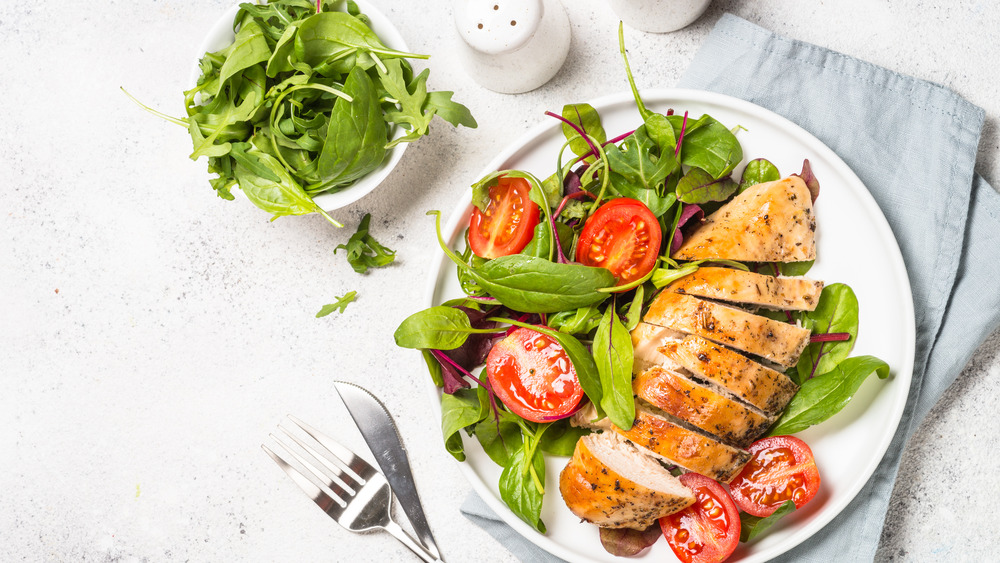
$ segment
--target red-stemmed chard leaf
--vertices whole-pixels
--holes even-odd
[[[670,251],[671,254],[677,252],[683,242],[683,235],[681,229],[690,221],[696,217],[699,222],[704,216],[704,212],[699,205],[691,204],[682,204],[681,214],[674,233]]]
[[[820,185],[818,180],[811,170],[811,166],[808,159],[805,159],[803,163],[802,170],[797,176],[803,180],[809,189],[813,203],[815,203],[820,191]]]

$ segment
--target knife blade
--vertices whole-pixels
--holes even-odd
[[[415,486],[406,451],[395,424],[385,405],[369,391],[353,383],[341,381],[336,381],[335,386],[349,413],[355,422],[413,528],[426,548],[439,558],[441,557],[425,517]]]

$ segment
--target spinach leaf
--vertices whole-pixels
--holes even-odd
[[[395,252],[379,243],[369,232],[370,214],[366,214],[362,219],[355,234],[351,236],[346,245],[338,245],[334,251],[334,255],[343,248],[347,253],[347,261],[357,273],[364,274],[371,268],[377,268],[386,266],[393,262],[395,257]]]
[[[571,456],[575,449],[577,441],[582,437],[590,433],[591,430],[575,426],[569,423],[568,419],[564,419],[556,422],[549,423],[549,427],[539,439],[538,448],[544,452],[554,455],[563,456]]]
[[[451,350],[462,346],[470,334],[490,334],[498,332],[494,329],[474,329],[467,313],[458,308],[443,306],[436,306],[415,313],[406,318],[399,326],[394,333],[395,343],[402,348],[421,349]]]
[[[339,311],[342,315],[344,313],[348,305],[356,300],[357,291],[351,291],[340,297],[338,297],[335,303],[324,305],[316,315],[316,318],[324,317],[335,311]]]
[[[827,372],[850,354],[857,336],[859,307],[857,299],[852,289],[844,284],[836,283],[824,287],[815,310],[804,314],[803,325],[815,334],[834,333],[848,333],[852,336],[848,341],[834,342],[818,342],[809,344],[802,354],[796,367],[797,381],[800,384],[815,375]]]
[[[487,418],[475,426],[474,434],[486,453],[494,463],[505,468],[510,462],[513,454],[522,441],[521,430],[517,422],[502,419],[498,422]]]
[[[679,279],[697,271],[700,266],[696,263],[687,263],[677,268],[658,268],[654,271],[650,281],[656,289],[660,289]]]
[[[520,448],[515,451],[501,474],[499,482],[499,490],[501,498],[508,507],[520,518],[541,533],[545,534],[546,528],[540,517],[544,490],[541,486],[544,482],[545,470],[544,457],[536,450],[528,451],[529,440],[525,439],[522,443]]]
[[[693,167],[680,180],[676,187],[677,199],[688,204],[702,204],[711,201],[725,201],[735,193],[738,187],[736,183],[729,177],[718,179],[713,178],[709,173],[699,168]]]
[[[779,520],[786,515],[795,511],[795,505],[793,501],[788,500],[776,509],[774,513],[767,517],[757,517],[744,512],[740,512],[741,527],[740,536],[740,542],[746,542],[753,540],[772,526]]]
[[[607,141],[606,133],[602,125],[600,115],[590,104],[581,103],[565,105],[562,111],[562,117],[575,124],[601,145]],[[590,144],[568,124],[563,123],[561,127],[564,135],[568,141],[569,147],[577,156],[582,156],[591,152]]]
[[[519,254],[540,258],[548,258],[551,245],[552,233],[551,228],[546,223],[540,222],[534,228],[533,237]]]
[[[627,430],[632,427],[635,417],[635,402],[632,389],[633,348],[629,333],[619,319],[614,306],[607,307],[602,320],[597,329],[592,346],[593,355],[600,378],[603,394],[600,405],[610,421],[623,430]]]
[[[814,264],[815,260],[808,260],[810,261],[793,262],[781,263],[778,265],[781,275],[790,277],[795,276],[803,276],[809,271]]]
[[[387,132],[377,92],[368,74],[356,66],[349,74],[342,91],[353,99],[337,98],[332,110],[325,140],[318,161],[318,173],[324,187],[348,184],[368,174],[381,164],[386,155]]]
[[[889,367],[887,363],[873,356],[858,356],[845,359],[829,371],[804,382],[798,392],[793,397],[775,426],[769,431],[769,435],[792,434],[824,421],[840,411],[852,398],[860,386],[873,372],[882,380],[889,376]]]
[[[596,304],[605,300],[608,295],[598,290],[614,286],[614,276],[606,269],[573,264],[558,264],[539,257],[520,255],[510,255],[488,261],[474,271],[469,271],[469,275],[475,279],[481,287],[507,307],[524,313],[551,313]]]
[[[446,450],[459,461],[465,461],[464,446],[459,432],[463,429],[476,424],[485,419],[489,413],[489,406],[487,402],[485,405],[475,390],[469,389],[460,389],[451,394],[442,394],[441,400],[442,416],[442,431]]]
[[[307,214],[316,211],[320,211],[311,198],[275,158],[252,147],[246,154],[251,155],[263,166],[267,167],[279,180],[276,181],[254,174],[238,164],[233,167],[233,174],[242,191],[256,206],[273,214],[275,218],[282,216]]]
[[[716,179],[727,177],[741,161],[743,156],[742,147],[734,134],[722,124],[707,114],[693,122],[689,121],[684,131],[680,154],[680,162],[685,165],[703,169]],[[672,115],[667,117],[678,136],[683,122],[683,116]]]
[[[750,161],[744,169],[739,186],[739,192],[741,193],[751,186],[763,183],[780,180],[781,178],[778,168],[769,161],[763,158],[759,158]]]

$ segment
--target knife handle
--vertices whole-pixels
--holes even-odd
[[[384,528],[388,532],[412,551],[423,561],[427,563],[434,563],[444,561],[433,555],[421,545],[407,534],[393,519]]]

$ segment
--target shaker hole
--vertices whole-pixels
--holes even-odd
[[[516,26],[516,22],[515,20],[511,20],[510,25],[512,26]]]
[[[477,27],[479,28],[477,29],[483,29],[484,27],[485,26],[481,23],[479,23]]]
[[[493,10],[494,8],[494,12],[495,11],[499,10],[499,5],[494,5]]]

